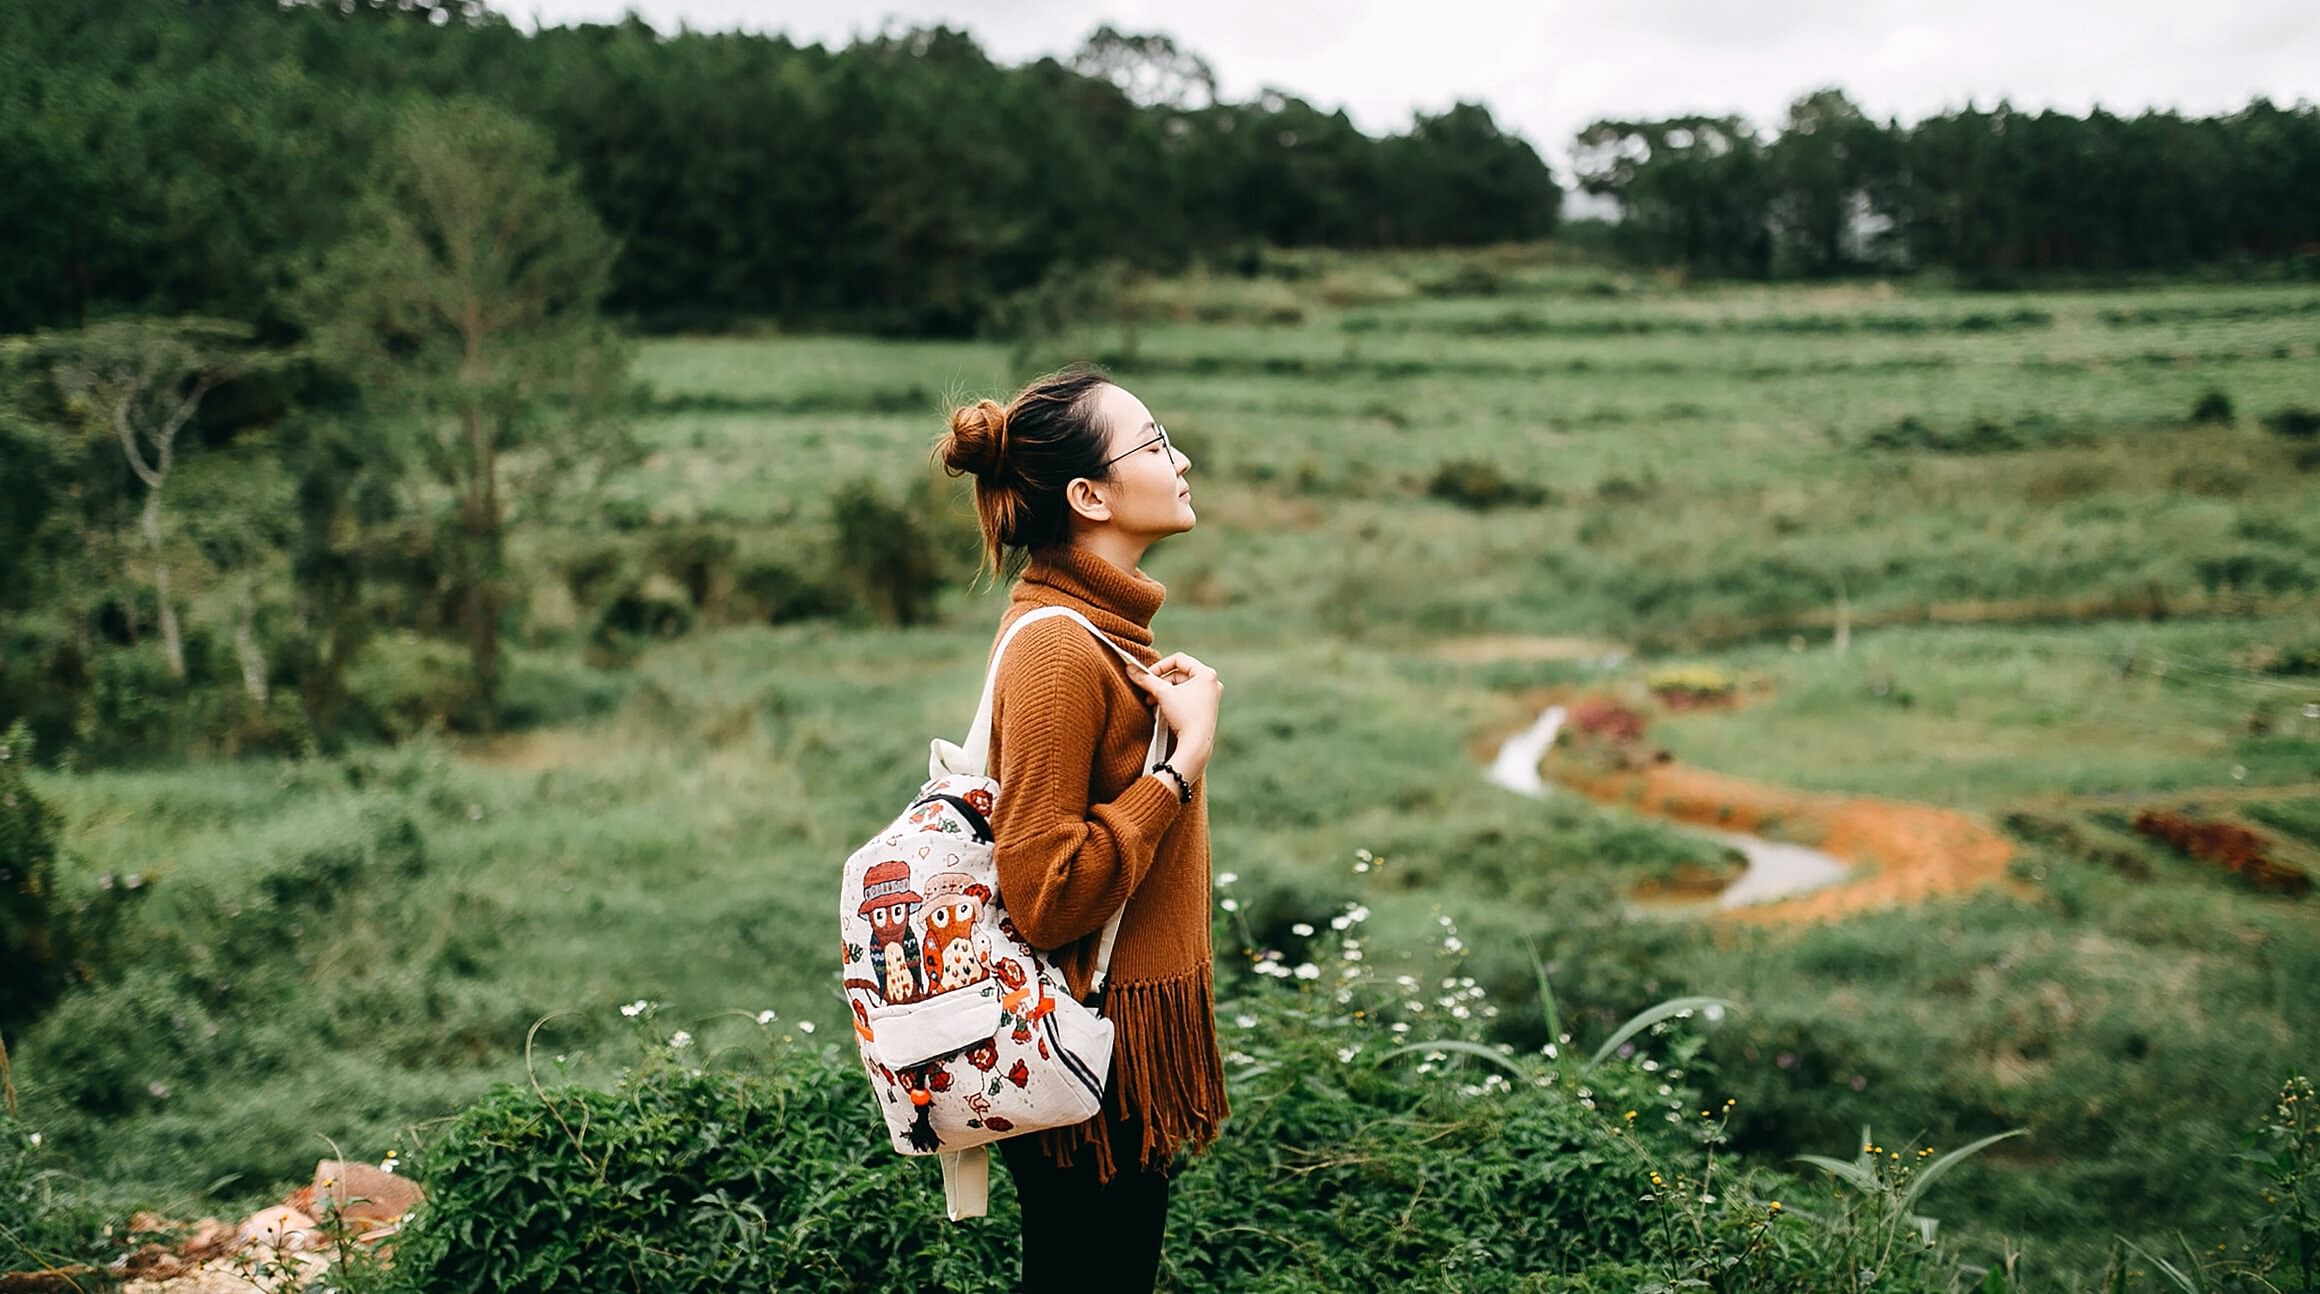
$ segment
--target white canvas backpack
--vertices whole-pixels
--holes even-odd
[[[1000,639],[964,746],[933,739],[928,780],[893,822],[848,857],[839,897],[844,986],[864,1067],[898,1153],[940,1155],[948,1215],[954,1221],[986,1212],[989,1141],[1085,1121],[1099,1110],[1112,1062],[1113,1024],[1072,997],[1061,972],[1014,928],[997,888],[990,818],[1003,789],[987,771],[995,685],[1000,662],[1015,634],[1036,621],[1062,615],[1076,621],[1136,669],[1147,668],[1074,610],[1046,606],[1022,614]],[[1104,928],[1092,983],[1099,1003],[1122,914],[1115,912]],[[1143,767],[1147,773],[1164,755],[1165,729],[1155,710],[1155,730]]]

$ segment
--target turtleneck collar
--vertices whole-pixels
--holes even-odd
[[[1071,606],[1147,663],[1156,658],[1150,622],[1166,597],[1166,587],[1138,570],[1125,572],[1104,558],[1074,545],[1064,544],[1037,550],[1010,595],[1010,603]]]

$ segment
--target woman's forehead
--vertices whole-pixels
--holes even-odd
[[[1114,384],[1106,384],[1096,394],[1096,412],[1098,424],[1104,428],[1107,436],[1116,449],[1120,442],[1148,435],[1153,417],[1142,401],[1124,388]]]

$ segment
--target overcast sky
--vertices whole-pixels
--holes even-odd
[[[2282,104],[2320,99],[2320,0],[1602,0],[971,0],[500,0],[494,5],[520,23],[611,21],[633,8],[658,29],[744,29],[839,45],[890,20],[964,27],[1004,63],[1070,53],[1097,24],[1165,33],[1211,62],[1229,99],[1275,85],[1325,108],[1344,107],[1370,133],[1405,128],[1414,110],[1437,111],[1460,99],[1481,100],[1567,176],[1571,136],[1592,118],[1739,111],[1763,127],[1776,123],[1789,101],[1821,85],[1841,85],[1871,116],[1910,119],[1970,101],[2083,111],[2094,103],[2125,114],[2156,105],[2200,114],[2239,107],[2259,92]]]

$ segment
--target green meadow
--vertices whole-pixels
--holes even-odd
[[[1519,248],[1460,255],[1277,257],[1263,278],[1178,280],[1028,341],[936,342],[780,335],[646,340],[638,354],[640,459],[587,502],[518,521],[508,731],[487,739],[428,731],[343,755],[36,773],[30,783],[61,814],[71,900],[111,922],[110,963],[8,1047],[24,1110],[99,1197],[217,1210],[273,1199],[334,1142],[358,1158],[423,1148],[493,1084],[536,1072],[607,1084],[633,1059],[631,1000],[711,1054],[754,1045],[764,1009],[783,1048],[844,1059],[849,1037],[828,951],[838,864],[919,782],[928,738],[964,730],[1004,591],[969,583],[976,538],[963,486],[928,467],[946,397],[992,395],[1071,357],[1104,361],[1190,453],[1198,528],[1155,547],[1144,568],[1170,588],[1157,637],[1214,665],[1229,685],[1211,783],[1223,1016],[1326,992],[1250,973],[1251,950],[1303,960],[1350,903],[1366,907],[1369,964],[1476,981],[1497,1010],[1474,1037],[1535,1056],[1559,1026],[1589,1050],[1632,1013],[1684,993],[1734,1004],[1696,1033],[1686,1082],[1731,1114],[1731,1149],[1778,1172],[1806,1153],[1851,1157],[1860,1135],[1944,1148],[2027,1129],[1956,1168],[1922,1206],[1973,1263],[2020,1248],[2030,1288],[2094,1289],[2121,1243],[2238,1245],[2263,1203],[2240,1150],[2288,1075],[2320,1065],[2320,900],[2262,891],[2133,830],[2148,807],[2261,830],[2282,862],[2320,872],[2320,445],[2285,415],[2320,405],[2320,284],[2204,283],[1994,294],[1916,283],[1697,287]],[[1676,762],[1805,790],[1890,797],[1962,810],[2012,835],[2007,885],[1821,925],[1761,927],[1631,914],[1629,889],[1722,852],[1697,836],[1563,792],[1530,801],[1482,779],[1492,750],[1552,697],[1624,697]],[[843,548],[830,500],[861,483],[902,504],[935,547],[923,624],[766,610],[871,580]],[[1713,670],[1744,703],[1678,715],[1649,702],[1645,681],[1673,665]],[[388,638],[361,685],[393,690],[422,645]],[[1232,1072],[1254,1128],[1265,1078],[1253,1059]],[[619,617],[599,617],[590,581],[634,584]],[[865,1102],[858,1151],[882,1156]]]

